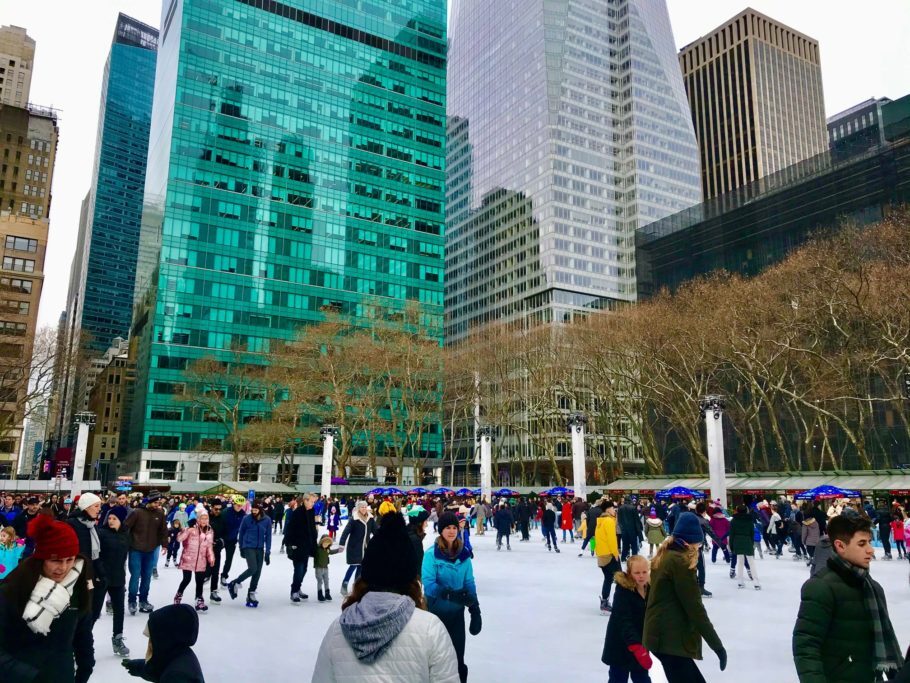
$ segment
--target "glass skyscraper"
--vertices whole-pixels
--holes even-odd
[[[450,29],[448,100],[448,148],[446,278],[446,342],[462,340],[475,325],[526,318],[536,322],[567,321],[579,311],[608,309],[636,299],[634,231],[650,222],[701,201],[698,151],[665,2],[658,0],[513,0],[506,2],[455,0]]]
[[[67,313],[79,338],[72,342],[98,357],[109,347],[113,338],[127,336],[130,328],[143,200],[156,61],[158,30],[120,13],[104,73],[92,186],[88,195],[74,259]]]
[[[446,1],[442,0],[173,0],[164,3],[136,293],[137,384],[132,406],[128,468],[171,477],[181,453],[218,448],[225,431],[175,399],[186,378],[186,367],[200,357],[241,353],[249,363],[263,362],[274,340],[291,339],[302,325],[320,320],[327,308],[367,322],[365,300],[389,309],[420,301],[441,338],[444,228]],[[187,479],[194,479],[192,457],[184,456]],[[249,415],[263,408],[250,400]]]

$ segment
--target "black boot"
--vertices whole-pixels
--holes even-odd
[[[329,589],[327,588],[324,593],[326,602],[327,601],[332,601],[332,597]]]
[[[319,602],[323,602],[325,601],[325,597],[323,592],[321,588],[317,590],[317,598]]]

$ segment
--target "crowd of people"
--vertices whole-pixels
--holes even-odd
[[[591,504],[579,498],[477,500],[435,497],[322,499],[314,493],[287,500],[279,498],[164,496],[153,489],[142,495],[84,493],[74,497],[0,495],[0,673],[14,683],[89,681],[95,662],[94,626],[105,609],[112,617],[111,647],[130,674],[154,681],[204,682],[203,672],[192,650],[198,634],[198,616],[222,601],[221,588],[234,601],[245,587],[245,606],[258,609],[257,589],[264,565],[271,564],[273,536],[281,535],[278,552],[290,559],[289,601],[296,606],[309,598],[301,589],[310,566],[314,567],[318,602],[333,601],[329,568],[334,554],[342,556],[347,567],[339,584],[342,612],[325,633],[312,680],[320,682],[378,680],[466,682],[466,635],[479,635],[483,625],[473,567],[471,536],[496,531],[496,551],[510,551],[512,534],[527,544],[538,528],[542,551],[560,553],[560,545],[579,543],[578,556],[594,555],[602,575],[600,610],[608,619],[602,657],[611,683],[648,681],[653,657],[660,661],[669,683],[704,681],[698,666],[704,641],[716,654],[723,671],[728,654],[705,609],[707,560],[724,562],[740,587],[761,588],[755,556],[786,557],[809,565],[791,645],[800,682],[910,680],[910,672],[890,622],[884,591],[868,574],[876,540],[882,546],[881,560],[906,558],[905,540],[910,524],[903,506],[842,501],[826,506],[789,500],[755,501],[728,511],[720,501],[651,501],[631,496],[617,503],[605,496]],[[148,598],[162,559],[180,570],[172,604],[156,610]],[[146,657],[132,660],[122,633],[125,615],[148,614]],[[245,567],[233,568],[238,551]],[[428,547],[430,528],[437,536]]]

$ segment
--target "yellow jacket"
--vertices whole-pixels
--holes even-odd
[[[596,520],[596,526],[594,535],[595,543],[595,552],[598,557],[613,556],[618,559],[620,558],[620,553],[617,536],[617,526],[615,517],[604,513],[599,516]]]

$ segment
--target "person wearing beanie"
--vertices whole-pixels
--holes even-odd
[[[464,658],[466,640],[464,610],[468,608],[470,615],[469,632],[473,635],[480,634],[482,622],[470,553],[464,546],[460,537],[457,516],[445,512],[438,521],[439,534],[431,552],[425,553],[421,573],[428,610],[439,617],[449,634],[457,655],[458,671],[461,683],[466,683],[468,670]]]
[[[98,532],[101,545],[101,556],[105,574],[105,591],[108,597],[108,612],[113,615],[112,647],[115,655],[122,658],[128,657],[130,653],[123,641],[123,629],[124,621],[126,576],[125,567],[129,551],[129,534],[123,527],[118,515],[112,513],[99,525]]]
[[[184,683],[205,683],[203,673],[197,657],[191,648],[198,641],[199,621],[197,614],[189,605],[167,605],[151,613],[144,632],[149,639],[146,657],[141,659],[123,660],[122,665],[131,675],[155,683],[177,682]]]
[[[653,557],[655,547],[659,547],[664,540],[668,535],[664,528],[663,522],[652,508],[652,510],[645,522],[645,532],[646,538],[649,544],[649,560]]]
[[[130,552],[128,562],[130,577],[128,591],[128,608],[131,615],[136,615],[138,598],[138,610],[144,613],[151,613],[154,608],[148,601],[148,594],[153,573],[159,553],[159,548],[166,548],[168,540],[167,525],[162,505],[162,495],[155,489],[148,493],[146,505],[135,508],[122,524],[130,532]]]
[[[92,610],[93,618],[96,622],[100,616],[106,593],[106,573],[101,554],[101,545],[97,525],[102,503],[101,498],[90,491],[81,495],[72,509],[66,521],[73,528],[79,541],[79,554],[91,560],[93,577]]]
[[[501,550],[503,539],[505,542],[507,551],[511,551],[510,542],[510,535],[514,526],[514,517],[509,507],[501,502],[493,516],[493,525],[497,532],[496,545],[497,551]],[[444,528],[443,523],[443,518],[441,517],[437,525],[440,531]]]
[[[309,596],[301,592],[302,583],[306,573],[308,563],[311,556],[315,558],[317,546],[317,534],[315,513],[314,508],[317,496],[311,492],[299,498],[298,505],[289,518],[287,526],[284,533],[288,559],[292,560],[293,568],[292,580],[290,588],[290,599],[293,604],[299,604]]]
[[[271,537],[271,520],[263,511],[263,501],[256,499],[251,502],[250,514],[244,517],[238,532],[238,541],[241,555],[247,563],[247,569],[236,579],[228,583],[228,591],[231,598],[236,599],[238,592],[237,587],[247,578],[251,579],[246,601],[246,607],[256,608],[259,604],[256,593],[263,566],[270,564]]]
[[[414,552],[401,515],[394,511],[383,518],[364,553],[361,573],[342,607],[343,613],[329,627],[319,648],[312,683],[358,683],[362,681],[423,681],[429,683],[459,683],[457,657],[448,633],[438,618],[425,609],[420,583],[411,572],[414,560]]]
[[[191,527],[185,528],[178,533],[177,540],[183,547],[179,567],[182,571],[183,576],[174,599],[174,604],[181,604],[183,592],[189,584],[192,578],[195,578],[195,611],[200,612],[207,612],[208,608],[204,601],[203,594],[207,572],[215,565],[214,546],[214,532],[209,522],[209,514],[205,507],[200,504],[194,508],[196,523]]]
[[[24,502],[24,509],[13,519],[12,526],[17,537],[24,539],[24,547],[22,553],[22,560],[30,556],[33,550],[34,546],[33,540],[28,537],[27,530],[29,524],[41,511],[40,499],[36,496],[28,496]]]
[[[341,587],[341,596],[347,596],[350,577],[359,578],[361,571],[361,564],[367,546],[376,530],[375,520],[371,516],[369,505],[364,499],[356,502],[354,513],[350,518],[339,540],[339,545],[346,549],[346,561],[348,565]]]
[[[90,560],[79,554],[79,541],[71,525],[53,519],[51,515],[40,514],[29,524],[28,535],[35,540],[35,550],[32,556],[20,563],[0,586],[0,679],[5,683],[31,683],[35,681],[52,681],[56,683],[84,683],[89,680],[95,664],[92,631],[92,619],[90,586],[92,573]]]
[[[230,500],[230,505],[226,506],[222,514],[223,520],[223,531],[222,535],[225,554],[225,561],[221,573],[221,585],[226,587],[238,541],[238,536],[241,523],[246,516],[246,507],[247,501],[243,496],[235,495]]]
[[[609,600],[615,573],[621,571],[620,555],[615,506],[612,500],[604,499],[600,503],[601,514],[596,518],[596,527],[594,535],[597,563],[603,574],[603,579],[600,603],[600,609],[602,614],[610,613],[611,605]]]
[[[669,683],[705,683],[704,679],[694,660],[702,659],[702,638],[706,641],[719,658],[721,672],[726,668],[727,658],[726,651],[705,610],[696,574],[699,552],[705,536],[698,516],[691,512],[682,512],[678,517],[673,532],[660,546],[651,564],[651,585],[646,612],[642,645],[660,660]]]

